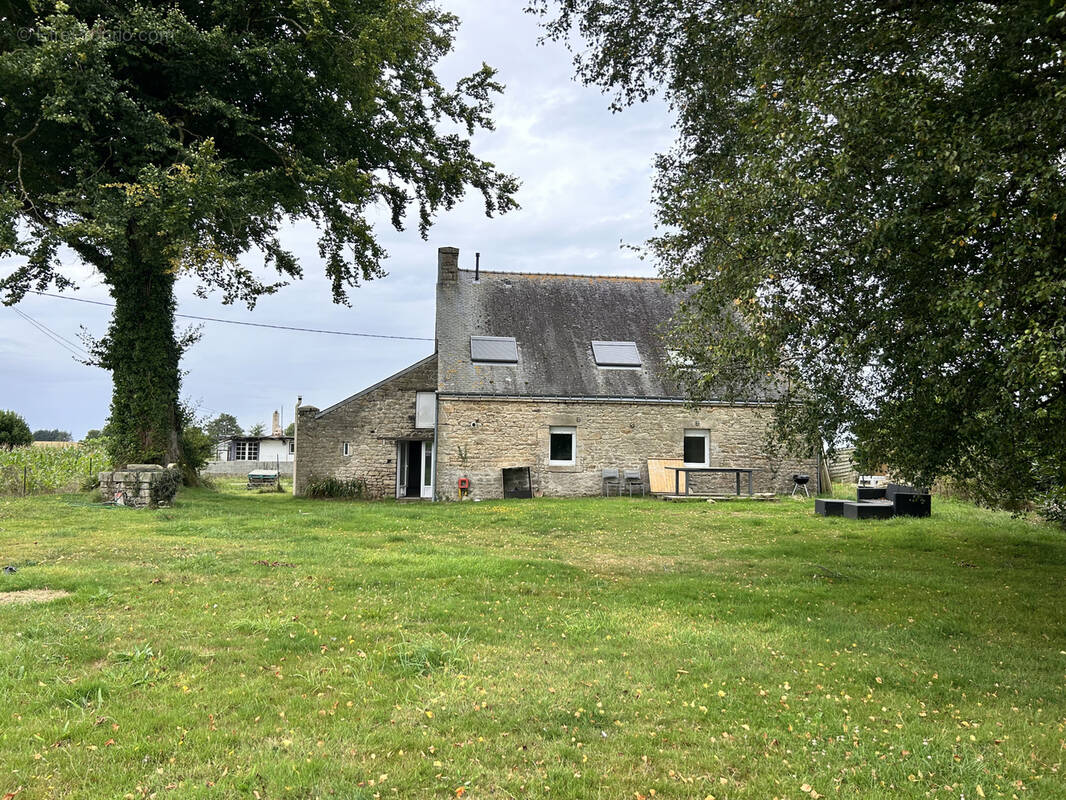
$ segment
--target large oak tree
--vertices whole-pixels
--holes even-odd
[[[677,143],[659,158],[655,196],[660,232],[648,249],[675,286],[694,287],[673,338],[695,369],[684,370],[695,398],[739,392],[768,375],[778,376],[787,389],[777,413],[779,437],[815,445],[820,433],[833,442],[854,436],[866,464],[887,464],[895,473],[926,484],[945,474],[969,482],[988,499],[1011,504],[1066,484],[1066,38],[1061,0],[950,2],[895,0],[547,0],[535,4],[552,36],[584,39],[577,63],[580,77],[612,91],[619,109],[661,90],[677,116]]]
[[[320,230],[319,251],[336,301],[346,301],[348,288],[379,275],[384,254],[366,217],[371,206],[384,203],[397,230],[413,208],[423,237],[436,210],[452,206],[470,187],[483,194],[487,214],[510,210],[517,182],[471,152],[470,138],[477,129],[491,128],[491,96],[501,89],[488,66],[446,88],[434,74],[436,63],[449,51],[458,20],[425,0],[172,0],[168,2],[33,0],[0,4],[0,254],[25,257],[0,283],[5,303],[15,303],[29,290],[72,286],[56,256],[64,245],[100,274],[116,302],[112,323],[95,352],[115,380],[109,429],[116,461],[179,460],[182,421],[179,363],[185,340],[175,334],[175,281],[186,276],[203,291],[220,290],[223,300],[248,303],[301,275],[301,266],[278,239],[279,226],[292,219],[310,219]],[[251,270],[236,260],[248,250],[262,254],[267,271]]]

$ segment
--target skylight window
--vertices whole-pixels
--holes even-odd
[[[635,342],[617,341],[592,341],[592,347],[595,361],[598,366],[605,367],[638,367],[642,366],[641,358]]]
[[[512,337],[470,336],[471,359],[473,362],[506,364],[517,364],[518,357],[516,339]]]

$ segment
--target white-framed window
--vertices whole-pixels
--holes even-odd
[[[243,461],[245,460],[254,461],[259,459],[259,441],[238,440],[234,442],[234,460]]]
[[[434,427],[436,412],[436,396],[434,392],[416,392],[415,428],[420,429],[429,429]]]
[[[290,455],[295,454],[295,440],[290,440],[288,444],[288,451]]]
[[[343,442],[342,449],[342,456],[350,456],[350,442]]]
[[[576,464],[576,427],[568,426],[551,426],[549,432],[549,465],[556,466],[572,466]]]
[[[708,467],[710,452],[710,435],[708,430],[698,429],[686,429],[684,433],[683,448],[683,462],[685,467]]]

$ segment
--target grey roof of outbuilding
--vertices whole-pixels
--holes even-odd
[[[442,393],[558,397],[681,398],[681,392],[668,375],[667,353],[660,335],[678,308],[681,298],[667,293],[658,279],[604,276],[557,275],[482,271],[476,283],[473,271],[459,270],[457,281],[437,284],[438,388]],[[472,363],[470,356],[470,335],[513,336],[517,341],[518,365]],[[640,368],[601,368],[595,364],[591,342],[595,341],[635,341],[643,363]]]

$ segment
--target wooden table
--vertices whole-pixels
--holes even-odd
[[[748,497],[753,496],[752,477],[755,468],[724,468],[696,467],[678,467],[668,466],[664,469],[675,470],[675,494],[680,496],[682,493],[680,489],[680,477],[682,473],[686,473],[686,483],[684,495],[689,497],[690,493],[691,482],[688,478],[688,473],[734,473],[736,478],[736,493],[739,497],[741,493],[741,473],[747,473],[747,479]]]

